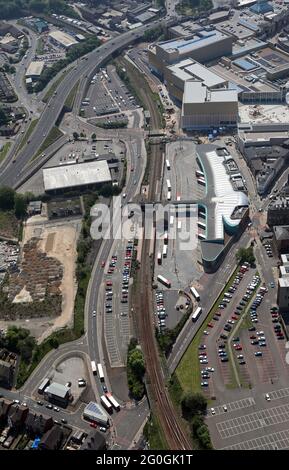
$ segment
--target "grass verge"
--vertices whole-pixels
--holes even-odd
[[[155,414],[152,414],[150,418],[146,424],[144,428],[144,435],[149,444],[149,448],[152,450],[166,450],[168,449],[168,445],[166,441],[165,437],[163,433],[157,417]]]
[[[61,76],[56,80],[55,80],[50,87],[42,100],[45,103],[47,103],[51,97],[58,86],[65,77],[67,74],[71,69],[71,67],[66,70],[62,72]]]
[[[32,121],[29,126],[21,141],[16,153],[16,154],[20,152],[20,151],[23,147],[29,138],[37,124],[39,120],[40,119],[36,119]]]
[[[4,160],[11,146],[11,142],[9,142],[5,143],[5,144],[0,152],[0,162]]]
[[[61,137],[63,136],[63,133],[55,126],[54,126],[44,141],[40,148],[34,156],[33,155],[32,161],[35,159],[47,149],[45,148],[47,148],[55,142]]]
[[[69,94],[65,102],[64,106],[72,111],[74,103],[77,92],[77,91],[80,81],[78,81],[72,89]]]

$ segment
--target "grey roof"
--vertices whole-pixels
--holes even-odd
[[[60,398],[65,398],[70,389],[64,385],[54,382],[53,382],[46,388],[45,393],[51,394]]]
[[[111,177],[107,161],[103,160],[101,161],[97,161],[52,167],[43,169],[43,175],[45,191],[49,191],[57,189],[62,189],[73,187],[77,187],[86,185],[102,183],[111,181]]]
[[[285,226],[274,226],[273,228],[276,239],[277,240],[289,240],[289,225]]]
[[[101,406],[94,402],[90,402],[85,408],[83,412],[83,414],[91,419],[106,421],[108,420],[108,416],[107,414]]]

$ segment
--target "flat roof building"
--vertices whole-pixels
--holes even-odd
[[[45,61],[32,61],[29,65],[25,74],[25,76],[26,78],[39,79],[43,71],[45,63],[43,62]]]
[[[228,86],[228,81],[221,77],[203,65],[191,59],[186,59],[178,63],[167,67],[166,68],[164,74],[164,80],[170,95],[175,99],[182,101],[185,83],[188,81],[198,81],[204,83],[208,89],[225,88]]]
[[[209,30],[203,29],[194,34],[193,37],[177,39],[167,41],[158,43],[153,47],[149,48],[148,54],[150,67],[158,75],[163,76],[165,67],[184,59],[191,58],[201,63],[205,63],[222,56],[231,55],[232,51],[233,37],[215,29]]]
[[[54,382],[52,382],[45,390],[44,395],[46,398],[53,402],[62,405],[60,406],[65,406],[68,404],[70,393],[70,388],[58,383]]]
[[[65,165],[43,169],[43,173],[44,187],[46,192],[53,192],[61,190],[75,189],[76,188],[94,186],[104,183],[111,182],[111,176],[108,164],[106,160],[99,161],[94,161],[69,165]]]
[[[235,90],[223,89],[209,90],[203,82],[187,81],[185,84],[183,98],[181,118],[181,127],[186,130],[209,129],[222,126],[229,127],[236,127],[238,119],[238,95]]]
[[[72,36],[64,32],[60,31],[53,31],[49,33],[49,36],[53,42],[57,43],[56,44],[61,46],[67,49],[72,46],[78,44],[78,41]]]

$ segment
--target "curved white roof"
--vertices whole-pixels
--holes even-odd
[[[239,206],[248,206],[249,204],[246,194],[240,191],[234,191],[233,187],[232,187],[229,175],[226,173],[226,169],[223,163],[223,157],[217,155],[216,151],[206,152],[207,159],[210,164],[213,177],[213,181],[215,196],[211,199],[215,204],[215,239],[224,239],[224,222],[231,226],[236,226],[240,223],[240,219],[231,218],[235,208]]]

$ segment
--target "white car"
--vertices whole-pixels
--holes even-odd
[[[223,405],[223,409],[226,413],[228,410],[226,405]]]
[[[206,330],[205,329],[203,333],[206,335],[209,335],[209,332]]]
[[[214,408],[211,408],[211,414],[214,415],[216,414],[214,413],[216,413]]]
[[[265,399],[268,401],[272,400],[271,399],[268,393],[265,394]]]
[[[94,310],[92,314],[93,317],[97,316],[96,315],[96,311]]]

